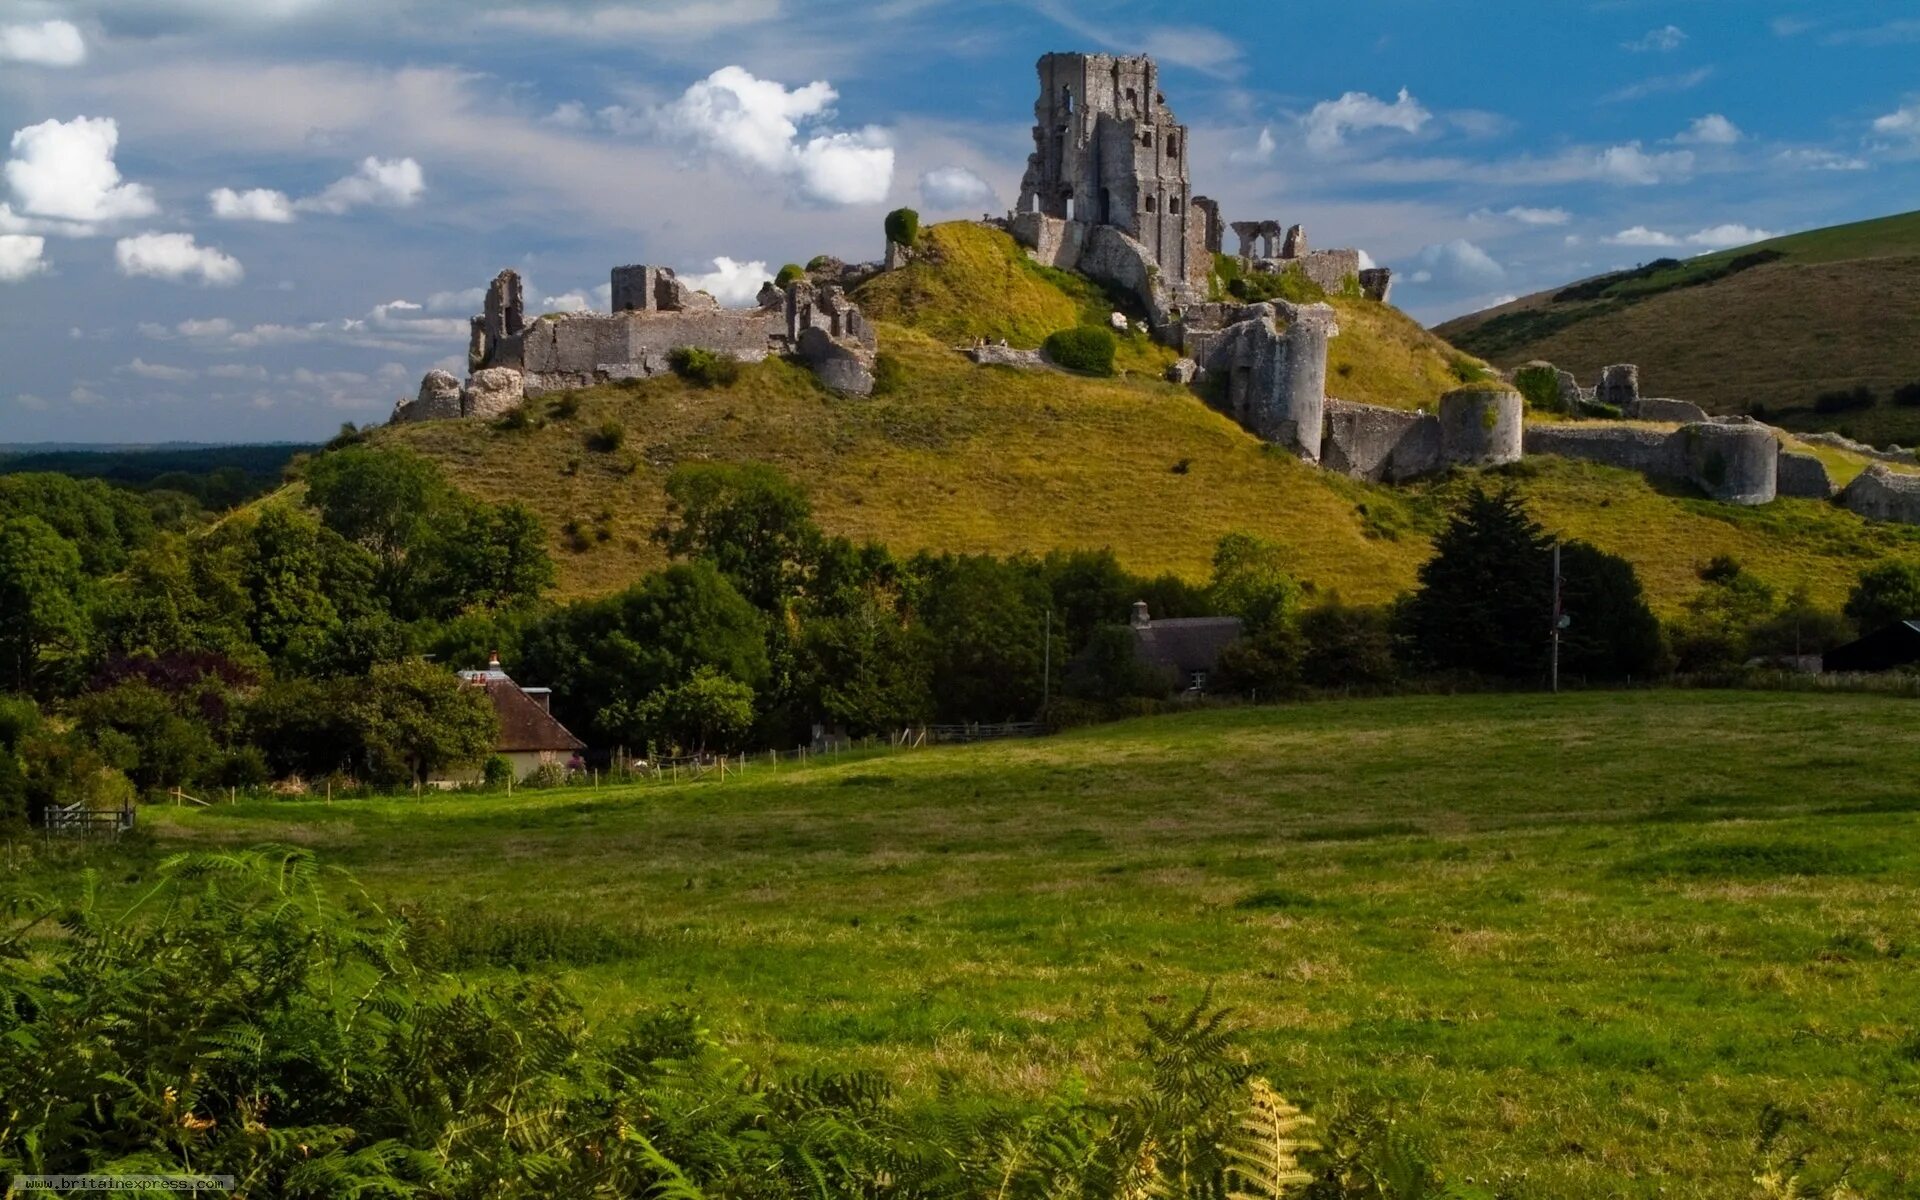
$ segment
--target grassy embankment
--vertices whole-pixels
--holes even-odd
[[[1083,279],[1034,267],[1002,233],[958,224],[930,231],[942,258],[878,278],[860,293],[879,326],[882,351],[900,364],[898,387],[861,401],[831,395],[802,368],[776,360],[748,367],[733,387],[707,391],[667,377],[535,402],[532,426],[513,431],[478,422],[432,422],[384,430],[378,440],[411,446],[440,462],[459,485],[492,500],[525,499],[553,531],[563,597],[604,593],[626,585],[665,560],[649,535],[665,515],[664,483],[677,463],[705,460],[770,461],[806,487],[827,531],[882,541],[902,554],[925,548],[1002,554],[1110,546],[1132,570],[1203,576],[1215,540],[1234,529],[1258,532],[1289,547],[1300,579],[1355,601],[1384,601],[1410,586],[1456,481],[1400,489],[1361,484],[1318,471],[1260,443],[1192,394],[1158,378],[1170,352],[1136,337],[1123,340],[1118,379],[973,366],[951,348],[981,335],[1036,346],[1048,332],[1107,312],[1110,302]],[[1860,567],[1884,555],[1920,553],[1920,531],[1872,525],[1820,503],[1786,500],[1752,512],[1659,490],[1630,473],[1542,459],[1516,481],[1550,529],[1591,540],[1636,562],[1658,609],[1674,613],[1698,585],[1693,571],[1715,554],[1732,553],[1781,590],[1802,586],[1837,606]],[[1388,306],[1340,298],[1342,333],[1334,342],[1332,390],[1350,400],[1428,406],[1457,382],[1455,352]],[[627,431],[617,450],[595,449],[608,422]]]
[[[475,974],[521,969],[566,978],[607,1022],[638,1007],[684,1002],[702,1011],[752,1058],[876,1065],[916,1089],[950,1074],[1017,1097],[1110,1069],[1134,1027],[1127,1014],[1190,1002],[1209,987],[1259,1030],[1255,1042],[1285,1092],[1322,1105],[1384,1105],[1454,1173],[1525,1172],[1531,1195],[1748,1197],[1750,1139],[1771,1106],[1814,1148],[1817,1172],[1849,1161],[1862,1195],[1907,1196],[1920,1184],[1920,847],[1912,702],[1875,696],[1676,693],[1414,698],[1210,712],[1126,723],[1033,742],[851,759],[712,783],[325,805],[316,801],[153,813],[158,853],[195,845],[294,841],[357,873],[376,898],[444,917],[440,952]],[[138,888],[138,866],[108,873],[115,886]]]

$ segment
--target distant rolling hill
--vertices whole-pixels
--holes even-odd
[[[1717,413],[1751,412],[1792,429],[1835,429],[1874,443],[1920,441],[1920,370],[1920,211],[1798,234],[1684,261],[1662,260],[1639,269],[1601,276],[1443,323],[1434,331],[1455,345],[1505,367],[1540,358],[1572,371],[1588,385],[1606,363],[1637,362],[1646,393],[1692,400]]]

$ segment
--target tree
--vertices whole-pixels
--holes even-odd
[[[487,505],[456,497],[438,520],[432,541],[435,560],[421,597],[412,607],[428,616],[450,617],[472,606],[491,609],[534,603],[555,581],[554,565],[546,547],[546,533],[538,517],[522,503]]]
[[[267,505],[244,535],[240,563],[241,582],[248,599],[250,635],[274,661],[284,661],[303,669],[315,661],[343,619],[373,610],[369,588],[376,569],[367,551],[349,543],[308,514],[287,505]]]
[[[1673,625],[1672,640],[1677,668],[1683,671],[1713,671],[1741,665],[1750,655],[1753,632],[1775,614],[1777,599],[1774,590],[1730,556],[1720,554],[1698,570],[1703,586],[1686,604],[1684,615]]]
[[[916,210],[904,207],[887,213],[884,222],[885,235],[890,243],[911,247],[917,243],[920,230],[920,217]]]
[[[926,665],[917,642],[892,609],[869,597],[844,615],[809,620],[804,629],[803,654],[814,715],[821,716],[855,734],[868,734],[925,720],[933,710]]]
[[[205,721],[183,711],[166,692],[142,680],[128,679],[104,690],[89,693],[75,701],[73,712],[78,730],[93,744],[107,764],[124,773],[142,793],[211,779],[221,765],[222,753]]]
[[[1378,687],[1391,683],[1398,675],[1391,616],[1386,609],[1343,604],[1336,596],[1304,612],[1298,624],[1303,644],[1300,671],[1303,682],[1316,687]]]
[[[368,777],[379,782],[409,781],[423,784],[437,770],[480,763],[492,751],[499,734],[498,720],[485,690],[465,684],[452,673],[418,659],[374,665],[351,706],[363,744]]]
[[[1920,617],[1920,563],[1888,560],[1862,571],[1846,602],[1844,612],[1862,636],[1897,621]]]
[[[775,469],[762,464],[689,464],[676,469],[667,482],[669,517],[654,536],[676,558],[707,558],[755,606],[768,613],[782,608],[803,585],[816,558],[821,537],[804,494]]]
[[[910,573],[917,577],[910,589],[911,606],[930,669],[937,716],[945,720],[976,721],[1030,716],[1040,708],[1048,594],[1032,574],[988,556],[921,557],[910,563]]]
[[[1476,483],[1460,503],[1435,541],[1435,553],[1418,571],[1419,584],[1403,609],[1404,630],[1411,649],[1423,666],[1509,679],[1537,679],[1545,673],[1549,646],[1551,589],[1550,542],[1542,529],[1527,514],[1518,496],[1509,489],[1490,493]]]
[[[77,479],[58,473],[29,472],[0,477],[0,518],[38,517],[74,545],[80,555],[83,573],[99,578],[125,566],[129,553],[153,541],[155,530],[148,498],[96,479]]]
[[[79,550],[46,522],[35,516],[0,518],[0,652],[0,682],[6,689],[43,697],[55,687],[55,678],[64,669],[70,675],[81,655],[88,630],[81,599],[85,584]]]
[[[755,708],[753,688],[706,666],[697,668],[686,681],[657,691],[637,703],[617,701],[603,722],[627,743],[699,753],[737,749],[753,725]]]
[[[376,565],[376,585],[401,617],[412,615],[401,611],[412,596],[415,577],[424,565],[420,552],[431,537],[435,523],[452,496],[436,464],[408,450],[351,445],[319,456],[306,469],[307,499],[329,529],[372,554]]]
[[[689,679],[696,668],[706,665],[758,691],[770,674],[763,618],[708,561],[674,565],[613,597],[575,604],[546,617],[527,630],[522,649],[529,675],[551,685],[563,720],[575,729],[590,727],[611,738],[618,733],[600,720],[618,703],[634,704],[655,692]]]
[[[1643,589],[1631,562],[1576,540],[1562,547],[1562,610],[1570,620],[1561,640],[1561,671],[1566,676],[1608,681],[1648,677],[1664,669],[1666,653],[1659,622],[1646,601]]]
[[[1214,551],[1210,600],[1216,612],[1241,617],[1249,637],[1291,622],[1302,591],[1288,571],[1289,553],[1277,543],[1248,533],[1238,532],[1221,537]]]

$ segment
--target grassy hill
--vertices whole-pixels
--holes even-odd
[[[1082,280],[1033,266],[1002,233],[958,224],[932,230],[940,257],[876,279],[859,296],[878,326],[882,353],[899,363],[899,385],[868,400],[836,397],[803,368],[776,360],[748,367],[733,387],[707,391],[670,376],[535,401],[530,425],[516,430],[465,420],[384,428],[375,437],[428,453],[461,485],[488,499],[525,499],[553,530],[564,596],[614,591],[664,561],[649,535],[665,515],[664,481],[679,462],[707,460],[772,462],[805,486],[829,532],[881,540],[903,554],[924,548],[999,553],[1108,545],[1132,570],[1204,575],[1215,540],[1233,530],[1257,531],[1290,547],[1301,579],[1354,601],[1384,601],[1411,585],[1458,480],[1400,489],[1358,483],[1314,469],[1262,444],[1192,394],[1159,378],[1169,350],[1128,338],[1114,380],[973,366],[950,347],[981,335],[1033,346],[1049,331],[1107,311],[1111,302]],[[1632,558],[1661,610],[1673,612],[1697,586],[1694,569],[1716,553],[1732,553],[1783,590],[1802,584],[1836,605],[1862,564],[1885,554],[1920,554],[1920,530],[1872,525],[1822,503],[1784,500],[1754,512],[1663,492],[1631,473],[1543,459],[1510,476],[1548,526]],[[1330,387],[1346,399],[1429,405],[1458,379],[1459,355],[1392,308],[1343,298]],[[622,430],[620,446],[606,450],[605,426]]]
[[[1540,357],[1572,371],[1589,385],[1608,362],[1636,362],[1647,393],[1693,400],[1716,413],[1759,411],[1770,421],[1795,429],[1833,428],[1875,443],[1920,441],[1920,406],[1895,406],[1889,397],[1896,388],[1920,381],[1920,340],[1912,335],[1920,320],[1920,211],[1790,236],[1658,267],[1601,276],[1444,323],[1435,331],[1455,344],[1506,367]],[[1838,412],[1815,411],[1818,395],[1862,387],[1876,393],[1874,407]]]
[[[1344,1104],[1389,1114],[1454,1178],[1525,1177],[1502,1196],[1753,1197],[1751,1152],[1764,1112],[1787,1114],[1789,1145],[1811,1147],[1808,1183],[1851,1165],[1852,1195],[1896,1197],[1920,1188],[1920,1047],[1912,1028],[1920,906],[1912,700],[1872,696],[1644,692],[1418,698],[1213,711],[1107,726],[1046,740],[750,768],[724,782],[323,804],[319,799],[145,811],[153,859],[185,847],[295,842],[356,873],[377,901],[424,911],[450,963],[475,977],[559,978],[590,998],[590,1018],[613,1025],[633,1009],[687,1004],[751,1061],[876,1068],[920,1096],[954,1075],[960,1088],[1031,1098],[1078,1077],[1111,1084],[1143,1011],[1168,1013],[1208,990],[1253,1027],[1254,1050],[1278,1088],[1322,1116]],[[133,896],[145,886],[139,861],[117,861],[100,885]]]

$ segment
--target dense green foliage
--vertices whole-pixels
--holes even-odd
[[[920,217],[916,210],[904,207],[887,213],[884,222],[885,234],[889,242],[912,248],[919,241],[920,227]]]
[[[788,285],[806,278],[806,269],[798,264],[788,263],[781,267],[775,277],[774,282],[777,286],[784,288]]]
[[[765,1198],[886,1195],[912,1200],[1173,1195],[1203,1200],[1296,1194],[1419,1199],[1439,1193],[1391,1179],[1389,1164],[1424,1160],[1360,1122],[1335,1125],[1325,1156],[1311,1119],[1276,1093],[1244,1054],[1244,1032],[1225,1012],[1203,1005],[1145,1019],[1135,1078],[1109,1096],[1069,1091],[1028,1112],[952,1094],[934,1112],[907,1107],[884,1077],[868,1071],[763,1073],[736,1059],[687,1011],[669,1008],[595,1031],[567,990],[539,981],[466,984],[431,971],[444,930],[393,920],[302,851],[271,849],[240,854],[183,856],[162,863],[139,905],[117,912],[91,890],[69,905],[26,901],[23,922],[0,932],[0,1168],[41,1173],[234,1175],[238,1193],[296,1198],[403,1194],[426,1198],[645,1195]],[[26,936],[51,917],[68,929],[43,961],[28,957]]]
[[[1920,564],[1909,562],[1887,562],[1863,571],[1845,606],[1845,614],[1863,633],[1872,632],[1896,621],[1920,618]]]
[[[1118,342],[1111,330],[1102,326],[1083,325],[1056,331],[1045,338],[1042,349],[1049,360],[1060,367],[1093,375],[1110,375]]]
[[[712,351],[697,347],[680,347],[669,351],[668,359],[671,369],[684,380],[708,388],[724,388],[738,381],[740,370],[739,361],[730,354]]]

